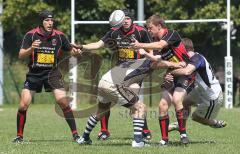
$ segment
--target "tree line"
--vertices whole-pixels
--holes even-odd
[[[17,57],[22,38],[26,32],[40,24],[38,17],[38,12],[44,9],[52,10],[55,13],[56,27],[67,34],[70,39],[71,17],[71,0],[1,0],[3,7],[3,12],[0,18],[4,31],[4,52],[11,57],[11,61],[15,61]],[[166,1],[162,0],[145,0],[144,4],[145,12],[145,19],[153,14],[159,14],[163,19],[168,20],[193,19],[203,19],[226,18],[226,0],[199,0],[195,1],[187,0],[170,0]],[[216,66],[223,65],[225,60],[223,58],[226,54],[226,30],[224,30],[224,23],[189,23],[187,24],[166,24],[171,28],[177,29],[183,37],[188,37],[193,40],[197,51],[203,54]],[[110,14],[114,9],[128,8],[135,12],[135,18],[137,11],[137,0],[75,0],[75,7],[76,9],[75,16],[77,20],[108,20]],[[76,42],[86,43],[100,39],[109,28],[109,25],[78,25],[76,28]],[[240,5],[239,0],[231,0],[231,19],[233,22],[233,29],[237,30],[236,34],[234,34],[236,38],[231,41],[231,53],[233,57],[235,66],[238,65],[237,61],[240,57],[237,52],[240,48],[240,41],[239,37],[240,31]],[[107,51],[102,51],[102,55],[108,55]]]

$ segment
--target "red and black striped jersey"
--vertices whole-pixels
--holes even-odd
[[[168,46],[164,48],[160,51],[161,56],[162,54],[162,59],[174,62],[185,61],[185,62],[189,62],[189,56],[186,50],[184,45],[181,40],[181,36],[179,34],[176,30],[171,30],[165,29],[165,35],[160,39],[166,41],[168,44]]]
[[[69,51],[73,48],[72,47],[69,40],[67,38],[64,33],[55,29],[53,30],[51,34],[47,35],[38,27],[37,27],[26,33],[26,34],[23,39],[21,47],[23,49],[28,49],[36,39],[41,41],[40,47],[33,50],[31,55],[29,57],[29,67],[31,70],[36,69],[48,70],[55,66],[57,64],[61,54],[62,49],[63,50]]]
[[[138,42],[145,43],[150,43],[152,40],[149,33],[148,32],[144,27],[133,24],[132,28],[127,32],[124,31],[123,28],[113,28],[104,35],[101,39],[104,43],[106,47],[107,47],[114,52],[116,51],[118,55],[118,60],[120,63],[126,61],[130,59],[139,59],[143,57],[138,53],[138,52],[133,49],[130,49],[129,46],[133,41],[135,38]]]

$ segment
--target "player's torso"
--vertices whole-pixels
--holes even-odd
[[[60,53],[61,45],[62,45],[60,37],[57,35],[55,35],[47,37],[37,34],[39,33],[34,33],[32,39],[32,41],[39,40],[41,41],[39,48],[35,48],[30,58],[31,58],[31,63],[30,63],[32,68],[37,68],[48,69],[53,67],[56,66],[56,65],[58,61],[58,57]]]
[[[121,84],[126,80],[135,80],[134,83],[139,83],[144,79],[142,78],[135,78],[139,75],[143,75],[142,74],[149,71],[150,63],[149,61],[142,59],[140,60],[134,60],[125,62],[118,65],[114,67],[102,76],[102,79],[112,83],[115,84]],[[144,70],[145,68],[145,72]],[[139,73],[140,72],[142,73]]]
[[[138,52],[139,51],[130,48],[130,44],[135,40],[136,40],[139,42],[146,42],[143,40],[147,40],[149,38],[142,38],[147,36],[140,34],[142,33],[141,31],[145,29],[141,28],[134,27],[133,29],[126,33],[120,29],[118,29],[112,32],[111,35],[111,39],[113,39],[115,41],[116,45],[117,49],[116,47],[117,53],[118,63],[126,62],[127,61],[131,61],[131,60],[143,58]]]
[[[196,71],[196,84],[198,85],[200,94],[201,94],[210,99],[215,99],[220,95],[218,94],[222,91],[219,82],[215,76],[211,66],[206,59],[202,56],[201,56],[202,61],[201,65]]]
[[[189,57],[185,48],[185,47],[181,41],[181,38],[177,31],[173,30],[167,30],[166,34],[163,36],[162,40],[166,41],[168,44],[168,46],[163,48],[160,52],[162,59],[167,60],[173,62],[178,62],[183,61],[187,62],[189,58]]]

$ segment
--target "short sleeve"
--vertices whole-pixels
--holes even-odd
[[[141,33],[142,37],[142,41],[140,42],[144,43],[148,43],[152,42],[152,37],[151,39],[150,35],[148,31],[145,30],[147,29],[145,29],[141,31],[142,35]]]
[[[60,34],[60,35],[62,42],[62,48],[63,50],[70,51],[72,48],[72,46],[70,42],[67,37],[63,34]]]
[[[194,54],[190,59],[189,65],[190,64],[191,64],[195,66],[197,70],[199,67],[202,67],[200,66],[204,64],[204,59],[200,56],[202,55],[196,54]]]
[[[105,44],[111,37],[112,39],[111,35],[113,31],[113,30],[108,31],[101,39]]]
[[[169,30],[166,35],[161,39],[165,41],[171,46],[178,46],[181,41],[181,38],[178,32],[174,30]]]
[[[22,41],[21,48],[22,49],[27,49],[31,47],[32,43],[32,38],[33,34],[31,33],[27,33],[24,37]]]

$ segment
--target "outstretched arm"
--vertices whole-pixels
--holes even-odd
[[[162,60],[161,55],[154,55],[147,52],[143,49],[139,49],[139,53],[152,61],[153,61],[152,68],[156,69],[163,68],[181,68],[186,66],[186,63],[182,62],[177,63],[164,60]]]
[[[193,73],[196,69],[196,67],[194,65],[190,64],[189,64],[184,68],[182,68],[176,69],[170,72],[172,75],[176,76],[185,75],[189,75]]]
[[[134,40],[136,41],[131,44],[133,48],[137,48],[137,49],[141,48],[146,49],[162,49],[167,46],[168,46],[168,44],[165,40],[161,40],[157,42],[145,43],[140,43],[136,40]]]

